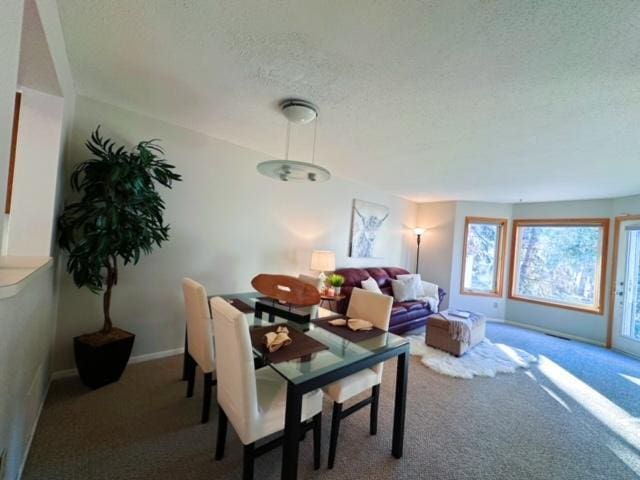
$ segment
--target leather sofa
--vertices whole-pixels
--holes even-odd
[[[393,296],[390,279],[396,279],[396,275],[409,274],[407,270],[397,267],[373,267],[369,268],[344,268],[334,271],[346,278],[340,294],[345,295],[345,299],[338,303],[338,313],[345,314],[353,288],[361,288],[361,282],[370,277],[374,278],[378,284],[383,294]],[[389,330],[394,333],[402,333],[425,325],[427,317],[433,313],[426,303],[418,301],[394,302],[391,314]],[[438,291],[440,305],[447,293],[440,287]]]

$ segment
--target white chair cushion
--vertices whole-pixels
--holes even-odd
[[[363,370],[342,379],[328,386],[323,388],[324,392],[335,402],[342,403],[354,396],[366,391],[379,384],[381,380],[381,375],[368,368]]]
[[[378,284],[374,278],[370,277],[365,280],[361,281],[361,285],[362,289],[372,292],[380,294],[382,293]]]
[[[287,382],[279,374],[269,367],[264,367],[255,371],[256,376],[257,396],[260,422],[256,425],[254,433],[255,437],[254,441],[280,431],[284,430],[285,420]],[[322,411],[322,404],[323,394],[319,388],[303,396],[301,422],[309,419]]]

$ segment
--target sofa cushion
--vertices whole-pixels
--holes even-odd
[[[403,306],[398,304],[394,304],[391,311],[391,315],[392,317],[402,313],[406,313],[407,311],[407,309]]]
[[[384,287],[389,286],[389,282],[390,278],[387,272],[382,268],[373,267],[365,269],[369,274],[373,278],[374,278],[380,287]]]
[[[398,303],[398,305],[403,306],[407,311],[420,310],[424,310],[425,308],[425,303],[418,301],[408,301],[406,302],[402,302]]]
[[[362,281],[370,277],[369,273],[365,269],[355,268],[343,268],[335,271],[336,274],[342,275],[345,279],[343,286],[357,287],[360,288]]]
[[[396,279],[398,274],[399,275],[404,274],[409,274],[410,272],[402,268],[398,267],[385,267],[384,269],[388,276],[394,279]]]

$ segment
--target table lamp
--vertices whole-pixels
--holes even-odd
[[[324,290],[326,280],[326,276],[324,272],[329,271],[335,271],[335,253],[332,251],[328,251],[314,250],[311,256],[310,269],[315,271],[319,271],[320,273],[318,277],[322,283],[322,289]]]

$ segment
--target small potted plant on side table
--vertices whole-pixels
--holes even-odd
[[[341,275],[335,273],[329,276],[328,281],[330,286],[327,291],[327,296],[336,296],[340,295],[342,285],[344,284],[345,278]]]

